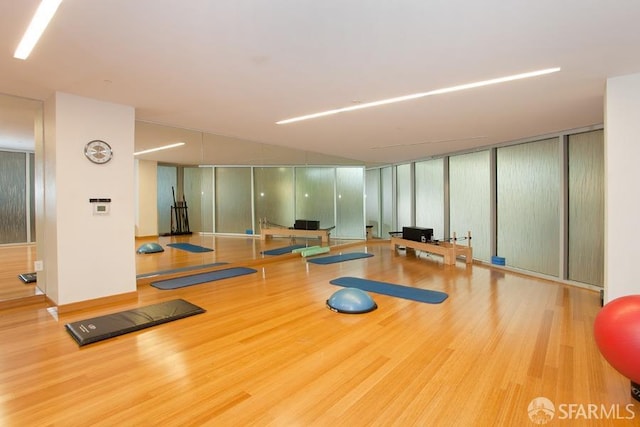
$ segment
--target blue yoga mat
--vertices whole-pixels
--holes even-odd
[[[140,274],[135,277],[138,279],[151,277],[160,275],[187,271],[200,269],[218,266],[228,264],[227,262],[219,262],[215,263],[201,265],[197,265],[179,268],[174,269],[164,270],[153,272]]]
[[[262,254],[267,255],[280,255],[288,253],[290,253],[295,249],[304,248],[305,246],[306,245],[299,244],[298,245],[294,245],[278,248],[267,250],[262,252]]]
[[[180,288],[213,281],[255,273],[258,270],[244,267],[235,267],[237,268],[232,268],[203,273],[155,282],[151,283],[151,286],[164,290],[168,290]]]
[[[188,243],[171,243],[166,245],[177,249],[185,250],[186,251],[199,253],[202,252],[210,252],[214,250],[209,248]]]
[[[442,303],[449,295],[442,292],[423,289],[389,283],[376,281],[353,277],[341,277],[330,281],[330,283],[339,286],[357,288],[366,291],[427,303],[436,304]]]
[[[348,253],[323,257],[319,257],[308,259],[307,262],[317,264],[322,264],[322,265],[335,263],[352,260],[363,258],[372,257],[374,254],[366,253],[354,252],[352,253]]]

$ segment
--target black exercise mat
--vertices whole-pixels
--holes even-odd
[[[175,320],[206,312],[203,308],[192,304],[182,299],[177,299],[170,301],[106,315],[70,323],[64,325],[67,331],[80,346],[92,343]]]
[[[244,275],[258,272],[257,270],[245,267],[234,267],[236,268],[231,268],[219,270],[187,276],[164,280],[151,283],[151,286],[163,290],[170,290],[194,285],[219,280]]]
[[[37,273],[33,272],[34,273],[25,273],[18,275],[18,278],[26,284],[37,282]]]

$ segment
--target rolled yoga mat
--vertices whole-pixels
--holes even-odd
[[[302,251],[300,253],[302,257],[307,257],[316,255],[329,252],[331,248],[327,247],[312,247]]]
[[[318,245],[314,246],[304,246],[304,247],[293,250],[292,253],[301,253],[301,252],[317,248],[318,248],[322,247]]]

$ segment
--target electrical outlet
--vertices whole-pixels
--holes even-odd
[[[43,271],[43,261],[41,260],[36,260],[38,261],[34,261],[34,270],[37,272]]]

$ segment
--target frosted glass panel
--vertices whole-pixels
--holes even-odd
[[[490,232],[490,210],[491,206],[490,191],[491,178],[490,163],[490,154],[488,150],[474,153],[449,157],[450,222],[451,236],[455,231],[458,237],[466,236],[467,231],[471,231],[474,258],[490,262],[491,257],[490,248],[491,239]]]
[[[381,169],[381,181],[382,221],[381,238],[389,238],[389,231],[397,231],[393,222],[393,209],[394,205],[393,198],[393,192],[392,167],[386,167]]]
[[[159,166],[157,168],[157,199],[158,221],[158,232],[162,234],[171,233],[171,208],[174,204],[172,189],[177,192],[177,168],[174,166]]]
[[[415,163],[415,169],[416,225],[417,227],[433,228],[433,235],[436,239],[445,237],[444,222],[444,159],[437,159],[433,160],[425,161]]]
[[[27,186],[26,175],[27,171],[26,166],[26,153],[0,151],[0,244],[13,243],[23,243],[27,241],[27,213],[26,208]]]
[[[336,237],[349,238],[364,238],[365,231],[364,222],[364,203],[363,199],[364,187],[364,169],[360,167],[340,167],[336,169],[336,191],[337,189],[336,209],[337,219],[335,233]]]
[[[413,226],[412,213],[412,196],[411,173],[411,164],[405,164],[396,166],[396,192],[397,226],[398,230],[401,230],[403,226]]]
[[[296,168],[295,184],[296,188],[296,200],[295,219],[315,220],[320,221],[320,228],[326,228],[335,226],[334,199],[335,168],[306,167]]]
[[[202,172],[205,168],[189,167],[184,167],[184,195],[188,208],[188,214],[190,230],[192,232],[199,232],[204,231],[202,227],[202,219],[201,215],[202,207],[202,191],[201,186]]]
[[[569,136],[568,156],[569,160],[569,238],[568,279],[599,286],[603,286],[604,278],[604,147],[603,130]]]
[[[219,233],[246,233],[246,231],[252,229],[251,190],[251,169],[248,167],[215,167],[215,198],[216,226],[215,231]]]
[[[497,249],[498,255],[506,258],[506,265],[554,276],[559,275],[559,193],[560,189],[559,152],[559,142],[556,138],[547,140],[501,148],[497,149],[497,210],[498,224]]]
[[[35,199],[35,156],[32,152],[28,154],[29,162],[29,177],[30,183],[29,189],[30,205],[30,210],[29,214],[30,220],[30,241],[33,242],[36,240],[36,228],[35,208],[36,204]]]
[[[366,170],[366,223],[373,226],[372,231],[372,236],[380,237],[380,170],[378,169]]]
[[[254,169],[255,206],[256,222],[254,229],[259,233],[259,220],[266,218],[269,223],[279,225],[285,227],[291,227],[294,223],[294,191],[293,168],[289,167],[261,167]]]
[[[186,167],[184,170],[184,192],[188,207],[190,226],[191,232],[213,232],[213,168],[211,167]]]
[[[210,167],[205,168],[200,168],[201,188],[200,217],[202,232],[214,232],[214,168]]]

